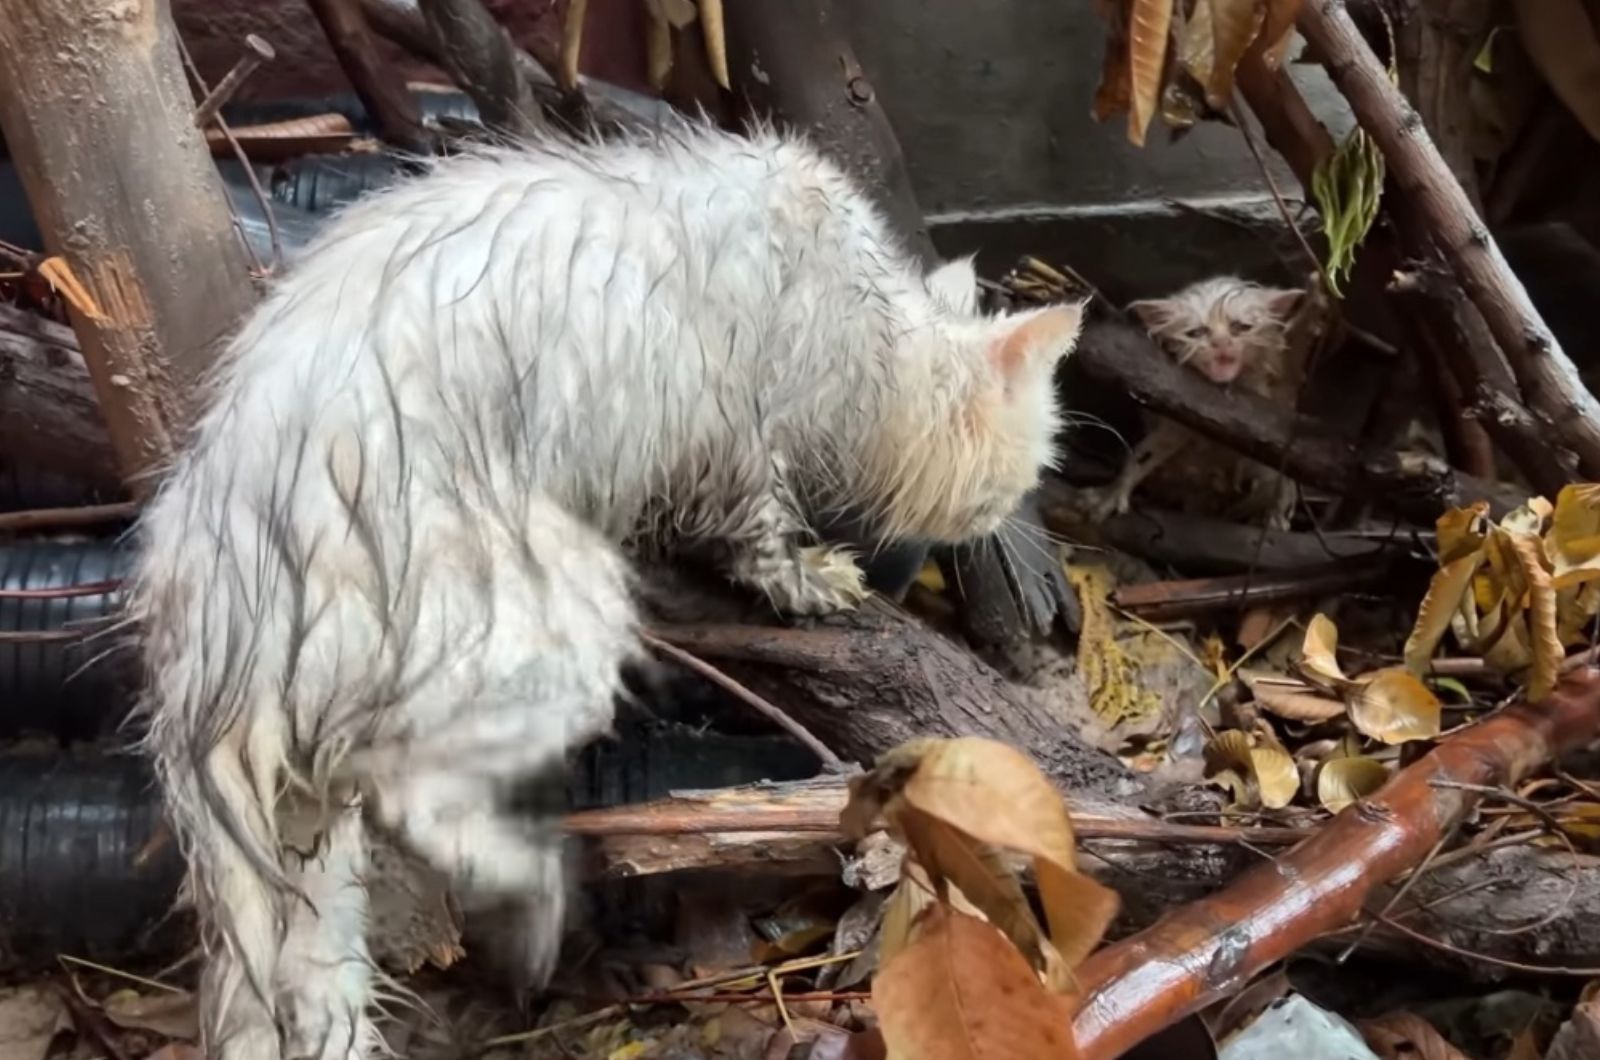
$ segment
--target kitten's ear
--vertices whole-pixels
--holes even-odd
[[[1289,320],[1299,308],[1307,293],[1304,289],[1269,290],[1265,303],[1268,310],[1276,320]]]
[[[927,274],[925,281],[930,294],[956,313],[971,314],[977,311],[978,289],[973,255],[948,262]]]
[[[1082,325],[1085,302],[1052,306],[1012,315],[997,321],[997,335],[988,348],[988,358],[1001,376],[1009,382],[1031,368],[1052,369],[1058,361],[1074,348]]]
[[[1158,331],[1172,320],[1174,310],[1172,302],[1167,299],[1136,300],[1127,306],[1126,311],[1134,317],[1140,325],[1150,332]]]

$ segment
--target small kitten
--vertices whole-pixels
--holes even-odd
[[[1267,288],[1229,276],[1201,280],[1165,298],[1132,302],[1127,309],[1169,355],[1219,386],[1239,388],[1281,404],[1293,405],[1303,370],[1289,341],[1289,329],[1306,294],[1305,290]],[[1295,497],[1292,483],[1273,469],[1214,442],[1173,421],[1147,414],[1147,430],[1096,512],[1100,519],[1127,511],[1134,491],[1159,471],[1171,482],[1152,482],[1186,510],[1204,509],[1215,497],[1226,498],[1225,513],[1235,518],[1265,515],[1273,528],[1287,528]]]
[[[202,988],[204,1052],[228,1060],[363,1058],[382,1046],[368,1013],[373,975],[364,937],[367,828],[382,828],[451,877],[466,898],[494,907],[521,902],[527,929],[515,944],[535,985],[551,970],[563,906],[558,818],[527,823],[505,807],[513,782],[558,768],[568,753],[610,727],[623,664],[638,653],[630,571],[619,549],[698,551],[786,613],[821,614],[855,605],[863,591],[850,554],[813,545],[812,520],[839,509],[869,512],[879,538],[961,543],[995,531],[1054,458],[1058,415],[1052,374],[1078,337],[1081,305],[980,316],[970,259],[923,274],[865,195],[806,144],[763,130],[748,140],[701,127],[598,145],[550,139],[471,153],[355,204],[330,225],[241,327],[219,369],[209,410],[141,521],[144,549],[132,602],[145,636],[147,740],[186,855],[209,958]],[[317,813],[308,834],[282,823],[308,805]]]

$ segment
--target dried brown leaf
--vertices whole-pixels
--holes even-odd
[[[717,83],[725,90],[731,89],[727,58],[723,0],[699,0],[700,17],[709,66]]]
[[[1335,687],[1341,687],[1348,682],[1337,660],[1338,631],[1333,622],[1322,613],[1318,613],[1309,621],[1303,642],[1299,664],[1302,671]]]
[[[1274,674],[1241,672],[1241,676],[1257,704],[1270,713],[1291,720],[1310,723],[1327,721],[1345,714],[1344,702],[1329,696],[1308,683],[1294,678]]]
[[[1265,0],[1210,0],[1214,40],[1214,51],[1212,67],[1206,84],[1207,100],[1216,110],[1226,110],[1232,101],[1235,75],[1239,63],[1259,34],[1266,14]]]
[[[1091,111],[1096,121],[1103,121],[1130,108],[1131,73],[1125,9],[1119,7],[1111,14],[1111,25],[1107,35],[1100,79],[1094,98]]]
[[[1215,58],[1215,40],[1212,13],[1212,0],[1196,0],[1194,10],[1181,29],[1178,45],[1178,59],[1181,66],[1203,87],[1210,82]]]
[[[44,1060],[58,1034],[72,1027],[72,1018],[61,997],[56,991],[43,987],[24,985],[17,987],[0,989],[0,1055],[10,1060]]]
[[[1115,893],[1076,872],[1074,836],[1064,801],[1030,757],[997,741],[966,738],[926,742],[919,763],[900,793],[906,804],[983,842],[1031,855],[1052,941],[1070,968],[1097,945],[1118,904]]]
[[[580,60],[588,0],[569,0],[563,24],[560,52],[560,87],[567,92],[575,91],[578,86]]]
[[[1531,635],[1532,669],[1528,682],[1527,696],[1533,700],[1542,700],[1552,692],[1565,653],[1558,630],[1556,601],[1549,570],[1545,567],[1543,550],[1537,537],[1508,534],[1508,544],[1520,563],[1523,577],[1528,587],[1528,628]]]
[[[1430,1024],[1420,1016],[1402,1012],[1371,1020],[1362,1021],[1358,1026],[1368,1045],[1384,1060],[1470,1060],[1452,1045]]]
[[[1071,973],[1044,934],[1016,877],[1008,870],[996,852],[966,834],[914,808],[906,807],[897,816],[918,861],[936,885],[942,879],[955,887],[989,921],[1005,933],[1036,971],[1043,973],[1051,988],[1063,993],[1072,984]]]
[[[1381,669],[1363,677],[1349,700],[1350,716],[1357,729],[1365,736],[1390,745],[1436,737],[1441,730],[1442,705],[1436,696],[1414,674],[1400,667]]]
[[[1435,651],[1472,586],[1473,579],[1484,560],[1484,552],[1480,550],[1459,557],[1441,567],[1433,576],[1419,608],[1417,619],[1404,647],[1404,661],[1408,669],[1419,675],[1428,672]]]
[[[1581,0],[1539,0],[1512,4],[1524,49],[1551,89],[1593,139],[1600,140],[1600,37]]]
[[[1546,551],[1553,568],[1553,583],[1557,590],[1600,578],[1600,484],[1570,484],[1563,488],[1557,498],[1550,529],[1545,539]]]
[[[1382,763],[1369,757],[1338,757],[1325,762],[1317,774],[1317,795],[1320,805],[1336,814],[1355,801],[1373,794],[1387,782],[1390,773]]]
[[[1070,1060],[1078,1055],[1071,1036],[1072,1005],[1067,998],[1046,990],[1023,959],[994,926],[935,905],[929,909],[910,946],[885,963],[872,986],[872,998],[889,1055],[924,1060]]]
[[[1258,42],[1263,47],[1262,58],[1270,70],[1280,68],[1290,42],[1293,38],[1295,25],[1303,0],[1268,0],[1266,16]]]
[[[1271,808],[1281,808],[1290,804],[1299,789],[1300,781],[1299,772],[1292,757],[1279,746],[1257,746],[1248,733],[1237,730],[1227,730],[1217,735],[1204,749],[1207,778],[1233,790],[1237,800],[1244,803],[1258,798],[1262,805]],[[1250,798],[1240,798],[1239,787],[1241,781]]]
[[[1144,146],[1147,128],[1158,107],[1163,86],[1174,0],[1132,0],[1128,38],[1128,65],[1130,73],[1129,108],[1129,141],[1138,146]]]
[[[1442,566],[1461,557],[1481,550],[1491,528],[1488,518],[1489,506],[1487,502],[1480,501],[1466,508],[1451,509],[1436,520],[1436,546],[1439,552],[1439,560]]]

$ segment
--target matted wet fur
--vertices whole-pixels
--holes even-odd
[[[208,956],[202,991],[204,1048],[224,1060],[365,1056],[382,1045],[370,1015],[374,975],[364,941],[366,828],[381,827],[448,874],[466,898],[498,907],[513,896],[526,908],[519,948],[529,982],[542,982],[556,957],[563,898],[558,819],[520,819],[505,808],[513,781],[551,768],[610,725],[621,665],[638,651],[625,548],[696,549],[785,612],[818,614],[852,606],[862,593],[853,557],[812,543],[807,515],[848,506],[871,513],[881,534],[959,543],[995,530],[1053,457],[1057,413],[1051,373],[1076,340],[1081,307],[1058,307],[996,318],[977,315],[971,262],[958,260],[926,276],[892,240],[881,216],[835,167],[802,143],[764,130],[748,139],[688,128],[600,146],[553,139],[477,151],[361,202],[337,217],[240,329],[218,371],[208,411],[145,514],[134,610],[146,636],[148,745],[187,857]],[[314,811],[308,839],[291,841],[283,823],[288,806]]]

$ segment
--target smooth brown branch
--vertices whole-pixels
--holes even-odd
[[[1587,667],[1567,674],[1551,697],[1538,704],[1518,703],[1444,741],[1432,752],[1395,776],[1377,795],[1350,806],[1316,836],[1272,862],[1254,868],[1223,891],[1179,909],[1151,927],[1092,956],[1078,971],[1085,1001],[1074,1024],[1082,1060],[1111,1060],[1156,1032],[1219,999],[1264,968],[1324,934],[1356,920],[1367,901],[1385,882],[1418,865],[1443,835],[1479,803],[1479,793],[1455,785],[1512,785],[1564,750],[1591,740],[1600,728],[1600,671]]]
[[[1552,432],[1579,457],[1582,473],[1600,478],[1600,403],[1586,388],[1577,371],[1534,306],[1430,136],[1420,116],[1401,93],[1348,14],[1343,0],[1315,0],[1303,6],[1297,26],[1349,103],[1358,121],[1384,154],[1396,189],[1426,224],[1454,274],[1480,313],[1509,364],[1530,407],[1548,420]]]
[[[131,501],[99,505],[27,510],[0,514],[0,533],[22,533],[99,526],[131,519],[137,515],[140,507]]]
[[[1393,571],[1393,564],[1383,557],[1364,560],[1357,559],[1294,570],[1143,583],[1118,587],[1112,594],[1112,603],[1149,621],[1157,622],[1223,610],[1234,610],[1346,592],[1386,579]]]

